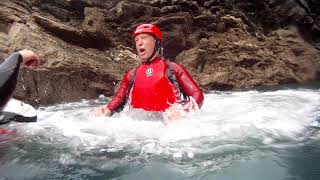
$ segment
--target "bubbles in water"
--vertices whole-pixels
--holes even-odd
[[[181,152],[178,152],[173,154],[173,159],[176,161],[181,161],[183,156]]]
[[[194,153],[192,152],[188,152],[187,155],[189,159],[190,157],[190,159],[194,158]]]

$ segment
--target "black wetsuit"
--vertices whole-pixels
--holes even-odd
[[[4,107],[11,97],[15,89],[16,85],[21,62],[22,62],[22,58],[21,54],[17,52],[11,55],[7,58],[6,58],[2,64],[0,64],[0,113]]]
[[[35,116],[27,117],[22,114],[17,113],[13,112],[6,112],[2,111],[3,109],[10,99],[15,89],[17,83],[17,79],[20,67],[20,65],[22,62],[22,57],[20,53],[15,53],[6,58],[2,64],[0,64],[0,125],[5,124],[11,121],[26,122],[34,122],[38,119],[37,118],[36,114]]]

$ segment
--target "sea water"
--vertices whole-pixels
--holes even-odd
[[[11,123],[7,128],[17,130],[17,137],[10,142],[0,145],[0,180],[28,179],[32,180],[53,179],[86,179],[90,180],[107,179],[208,179],[231,180],[320,180],[320,90],[316,88],[295,88],[288,89],[236,92],[213,92],[206,94],[204,104],[200,111],[190,113],[184,118],[175,122],[167,124],[162,121],[161,115],[156,115],[140,111],[128,111],[108,117],[94,117],[94,109],[109,100],[101,96],[98,100],[88,100],[72,103],[59,104],[38,109],[38,123]]]

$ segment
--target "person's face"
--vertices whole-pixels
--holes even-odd
[[[143,33],[138,35],[134,38],[137,53],[139,57],[142,62],[146,62],[151,55],[152,55],[154,48],[156,39],[151,35]],[[158,53],[154,54],[157,55],[157,54]]]

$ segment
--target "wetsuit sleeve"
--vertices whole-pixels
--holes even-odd
[[[115,95],[109,103],[108,102],[107,108],[112,111],[113,111],[126,100],[126,96],[128,92],[130,77],[131,71],[124,75],[122,80],[119,86],[119,88],[115,94]]]
[[[200,109],[202,105],[204,100],[204,96],[202,91],[197,84],[192,78],[185,68],[175,63],[172,63],[173,65],[174,70],[179,84],[184,93],[185,93],[189,96],[194,98],[194,99],[197,103]]]
[[[11,97],[16,86],[18,74],[21,62],[22,62],[22,58],[21,54],[17,52],[11,55],[7,58],[4,61],[0,66],[0,110],[2,110],[2,109]]]

